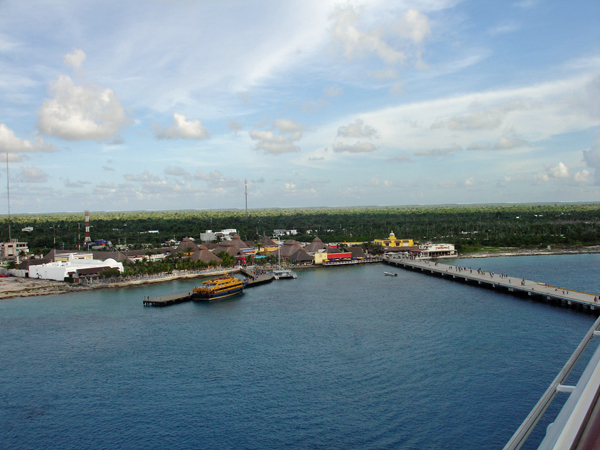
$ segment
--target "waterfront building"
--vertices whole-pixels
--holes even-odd
[[[122,273],[124,268],[122,263],[110,258],[104,261],[82,258],[75,254],[68,254],[68,261],[60,260],[37,265],[33,265],[29,267],[29,278],[48,279],[58,281],[71,281],[78,282],[80,278],[86,278],[97,277],[100,272],[107,269],[116,268]]]
[[[376,245],[379,245],[385,247],[393,248],[402,247],[414,247],[415,245],[413,239],[398,239],[392,231],[387,239],[376,239],[372,242]]]
[[[425,244],[421,244],[418,249],[411,249],[410,254],[420,259],[452,258],[458,256],[457,252],[453,244],[437,244],[427,243]]]
[[[314,257],[310,255],[303,249],[300,249],[294,253],[289,257],[288,256],[287,261],[293,264],[298,265],[312,265],[314,261]]]
[[[27,254],[29,251],[27,244],[27,242],[20,242],[15,239],[13,239],[7,242],[0,243],[1,255],[3,259],[19,257]]]
[[[323,243],[321,239],[317,237],[315,237],[312,242],[305,247],[306,252],[313,255],[318,252],[326,251],[327,247],[327,245]]]
[[[337,248],[333,247],[328,247],[326,251],[322,252],[318,252],[314,254],[315,264],[322,264],[326,262],[339,261],[349,261],[353,259],[352,253],[349,251],[343,251]]]
[[[278,248],[278,244],[276,243],[271,239],[267,237],[262,237],[264,238],[257,243],[260,244],[262,248],[256,252],[260,253],[265,253],[267,254],[277,252]]]

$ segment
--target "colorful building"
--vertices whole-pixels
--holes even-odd
[[[380,245],[384,247],[412,247],[415,245],[412,239],[398,239],[392,231],[387,239],[376,239],[373,241],[375,245]]]

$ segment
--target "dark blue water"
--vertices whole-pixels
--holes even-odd
[[[242,296],[210,304],[188,303],[162,308],[143,308],[142,298],[187,290],[198,282],[175,282],[147,287],[0,301],[0,448],[17,449],[191,449],[501,449],[560,370],[596,318],[592,315],[378,264],[368,266],[301,271],[297,280],[281,281],[247,290]],[[459,264],[597,293],[600,255],[464,260]],[[398,270],[399,277],[383,277],[383,270]],[[543,428],[534,434],[532,443],[543,438]]]

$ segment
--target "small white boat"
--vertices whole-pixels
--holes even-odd
[[[384,271],[384,275],[389,276],[397,276],[397,273],[385,272]]]
[[[295,273],[288,269],[276,269],[271,272],[277,280],[284,279],[297,279],[297,275]]]

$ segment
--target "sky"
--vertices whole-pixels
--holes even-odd
[[[298,1],[270,0],[70,0],[0,0],[0,214],[67,212],[246,208],[253,208],[324,207],[600,201],[600,3],[596,0],[490,0]]]

